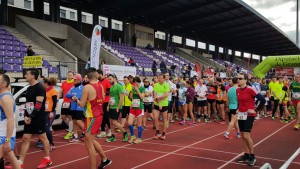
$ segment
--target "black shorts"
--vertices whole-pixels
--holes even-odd
[[[154,110],[160,111],[161,113],[167,111],[168,111],[169,107],[170,106],[163,106],[161,110],[159,110],[159,106],[155,105],[154,106]]]
[[[116,110],[116,109],[109,109],[109,118],[114,120],[118,120],[121,112],[123,111],[121,110],[120,109],[118,113]]]
[[[130,106],[123,106],[122,111],[122,118],[126,118],[129,114],[130,110]]]
[[[211,104],[215,103],[217,101],[214,99],[207,99],[207,102]]]
[[[32,118],[31,124],[28,125],[24,124],[24,134],[38,134],[38,135],[42,134],[46,132],[46,119],[47,117],[45,113],[43,114],[45,115],[37,117],[33,119]]]
[[[84,120],[85,118],[83,111],[71,110],[70,110],[72,117],[73,120]]]
[[[61,108],[61,115],[65,115],[66,116],[71,115],[70,108]]]
[[[271,96],[270,99],[270,101],[274,101],[274,96]]]
[[[221,101],[217,100],[216,103],[217,104],[225,104],[225,101]]]
[[[248,132],[250,133],[252,129],[254,120],[255,118],[254,116],[250,116],[250,118],[248,115],[247,120],[238,120],[238,124],[241,132]]]
[[[228,117],[229,123],[231,121],[232,115],[236,115],[237,109],[230,109],[228,113]]]
[[[208,105],[207,102],[207,100],[199,100],[201,101],[197,101],[197,107],[204,107]]]
[[[144,103],[144,112],[152,113],[152,109],[153,109],[152,103]]]

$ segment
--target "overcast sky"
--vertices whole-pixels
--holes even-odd
[[[242,0],[245,2],[254,9],[261,14],[279,28],[293,40],[296,41],[296,0]]]

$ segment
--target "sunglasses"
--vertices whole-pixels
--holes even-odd
[[[238,80],[245,80],[245,78],[238,78]]]

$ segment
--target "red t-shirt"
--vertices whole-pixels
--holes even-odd
[[[255,98],[257,94],[256,90],[249,86],[248,86],[243,89],[239,88],[236,90],[238,102],[238,108],[240,112],[247,112],[249,108],[250,109],[255,109]],[[248,116],[256,116],[256,113],[250,114],[248,112]]]
[[[66,103],[71,103],[71,99],[66,97],[66,93],[69,92],[70,89],[74,86],[74,82],[69,83],[66,81],[64,81],[61,86],[61,88],[63,91],[63,102]]]
[[[216,98],[217,90],[218,86],[214,84],[209,84],[207,85],[208,91],[207,99],[216,100]]]
[[[105,93],[108,93],[106,92],[110,91],[111,85],[108,79],[106,78],[100,81],[97,82],[102,85]],[[105,98],[103,102],[105,103],[109,102],[110,98],[109,94],[105,94]]]

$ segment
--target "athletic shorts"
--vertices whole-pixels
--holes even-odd
[[[121,110],[120,109],[118,113],[116,110],[117,109],[109,109],[109,117],[108,115],[109,118],[114,120],[118,120],[121,112],[123,111]]]
[[[154,106],[154,110],[160,111],[161,113],[167,111],[168,111],[169,106],[162,106],[162,108],[163,109],[159,110],[159,106],[155,105]]]
[[[274,101],[274,96],[271,96],[270,99],[270,101]]]
[[[101,126],[103,118],[103,116],[99,116],[95,117],[90,117],[86,118],[84,129],[85,133],[89,133],[89,132],[94,135],[98,134],[99,132],[99,130]]]
[[[130,111],[130,106],[123,106],[122,111],[122,118],[125,118],[129,115]]]
[[[221,101],[217,100],[216,100],[216,104],[224,104],[226,102],[222,100]]]
[[[144,103],[144,112],[152,113],[152,109],[153,109],[152,103]]]
[[[197,102],[197,107],[204,107],[208,105],[207,102],[207,100],[200,100],[198,101]]]
[[[194,104],[194,102],[192,101],[186,101],[186,104],[190,104],[190,103]]]
[[[10,145],[12,150],[14,150],[15,143],[16,141],[16,137],[11,137]],[[3,145],[5,143],[6,137],[7,136],[0,136],[0,145]]]
[[[34,118],[29,125],[24,124],[24,134],[38,134],[38,135],[42,134],[46,132],[46,118],[47,118],[45,113],[44,112],[44,117],[39,116],[39,117]]]
[[[207,99],[207,102],[211,104],[215,103],[217,101],[214,99]]]
[[[237,109],[230,109],[228,113],[228,121],[230,122],[232,118],[232,115],[236,115]]]
[[[250,133],[252,129],[254,120],[256,118],[253,116],[249,116],[248,115],[247,120],[238,120],[238,124],[241,132],[248,132]]]
[[[144,113],[143,109],[130,109],[130,114],[134,116],[139,117],[144,115]]]
[[[300,100],[292,100],[294,106],[297,106],[300,102]]]
[[[61,108],[61,115],[65,115],[66,116],[71,115],[70,108]]]
[[[83,111],[71,110],[70,110],[72,117],[73,120],[84,120],[85,118]]]
[[[169,101],[168,109],[168,113],[172,113],[173,105],[174,104],[173,100],[171,101]]]
[[[185,101],[179,101],[179,106],[183,106],[187,103]]]

